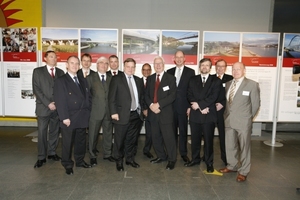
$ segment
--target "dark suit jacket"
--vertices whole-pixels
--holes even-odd
[[[232,80],[234,78],[230,75],[226,74],[224,74],[221,80],[222,82],[222,86],[220,90],[220,93],[216,102],[216,103],[220,103],[224,106],[223,107],[222,109],[218,111],[218,116],[222,117],[223,119],[223,116],[226,104],[225,86],[225,83]],[[211,75],[217,77],[217,74],[213,74],[215,75]]]
[[[35,94],[36,98],[36,115],[39,116],[47,116],[54,112],[49,109],[48,106],[51,102],[54,102],[53,93],[53,88],[55,80],[59,77],[63,75],[64,75],[64,71],[58,68],[55,68],[55,75],[54,79],[52,78],[47,69],[47,66],[43,66],[34,69],[32,79],[33,93]]]
[[[110,84],[109,91],[108,99],[109,105],[109,110],[111,115],[116,114],[120,115],[119,116],[119,121],[113,120],[113,123],[123,125],[127,124],[129,122],[131,109],[131,97],[129,88],[127,80],[127,78],[124,73],[119,73],[118,75],[113,77]],[[143,83],[139,77],[133,75],[136,85],[138,94],[139,102],[139,108],[138,112],[140,115],[142,121],[142,114],[141,110],[143,110],[142,106],[143,98],[143,90],[144,88]]]
[[[158,89],[157,96],[158,104],[159,102],[161,112],[158,114],[153,113],[149,108],[148,113],[148,118],[151,122],[152,121],[157,119],[158,116],[159,120],[162,124],[173,123],[173,108],[172,104],[175,100],[176,96],[176,81],[175,77],[168,73],[164,72]],[[156,74],[157,73],[153,74],[147,78],[147,84],[145,94],[145,101],[148,107],[153,103],[155,86],[156,78]]]
[[[91,104],[91,96],[89,91],[88,86],[87,80],[81,77],[78,77],[79,82],[81,88],[78,87],[68,73],[62,76],[55,81],[54,88],[54,96],[55,102],[60,120],[60,127],[64,129],[87,128],[90,116]],[[63,124],[62,120],[70,119],[71,123],[69,127]]]
[[[207,114],[202,114],[199,110],[195,110],[191,109],[190,116],[190,121],[197,123],[205,123],[212,122],[216,123],[217,119],[217,113],[215,105],[217,99],[219,95],[220,90],[222,86],[222,83],[220,79],[215,76],[209,75],[206,82],[204,87],[202,87],[202,84],[201,75],[197,75],[197,76],[192,77],[189,83],[188,92],[188,98],[189,102],[197,102],[200,108],[201,109],[205,109],[207,106],[209,109],[209,113]]]
[[[109,74],[113,76],[113,75],[111,71],[112,70],[110,70],[105,73]],[[118,74],[116,75],[122,74],[125,72],[118,70]]]
[[[84,76],[82,68],[77,71],[77,76],[80,77],[84,78]],[[91,69],[90,68],[90,72],[88,76],[90,76],[92,74],[97,73]]]
[[[92,103],[91,118],[95,120],[102,120],[104,117],[106,113],[110,119],[110,115],[108,105],[108,93],[109,87],[112,77],[110,74],[106,74],[106,81],[105,85],[103,85],[100,78],[98,73],[96,71],[95,73],[91,73],[87,78],[88,83],[89,85],[89,89],[91,93],[92,97]]]
[[[184,66],[181,77],[180,76],[180,81],[177,87],[177,91],[176,98],[173,104],[175,110],[180,114],[186,114],[187,109],[190,107],[190,103],[188,102],[187,95],[187,90],[189,81],[191,77],[195,76],[195,71],[192,69],[185,66]],[[176,67],[170,68],[167,72],[172,75],[175,76]]]

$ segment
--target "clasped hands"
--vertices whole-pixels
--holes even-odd
[[[207,107],[201,110],[197,102],[191,102],[191,106],[193,110],[195,110],[199,109],[202,114],[208,114],[209,112],[209,108]]]
[[[160,108],[159,103],[152,103],[150,106],[151,111],[155,113],[156,114],[160,113],[160,109],[158,108]]]

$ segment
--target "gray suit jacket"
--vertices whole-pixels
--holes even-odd
[[[229,127],[235,129],[240,129],[244,130],[247,129],[251,129],[252,125],[252,121],[259,109],[260,105],[260,91],[258,83],[245,77],[243,81],[237,91],[234,97],[231,106],[227,101],[225,110],[224,115],[225,127]],[[226,95],[229,90],[231,84],[233,80],[226,83]]]
[[[106,113],[109,118],[110,118],[110,116],[108,104],[108,91],[109,87],[112,77],[110,74],[106,73],[106,83],[103,85],[100,79],[98,72],[94,73],[92,73],[87,77],[87,81],[88,81],[90,91],[92,96],[92,100],[91,119],[96,120],[102,120],[104,117]]]
[[[53,93],[54,81],[59,77],[63,75],[64,75],[64,73],[61,69],[57,68],[55,68],[55,75],[54,79],[52,78],[47,69],[47,66],[41,66],[43,67],[38,67],[34,69],[32,79],[33,94],[34,93],[36,97],[36,115],[39,116],[46,116],[50,115],[53,111],[51,111],[48,107],[48,105],[52,102],[54,102]]]

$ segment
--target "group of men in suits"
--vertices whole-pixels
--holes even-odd
[[[142,70],[149,72],[142,75],[147,79],[135,77],[136,61],[131,58],[125,59],[123,72],[118,70],[119,64],[118,56],[113,55],[108,58],[100,57],[97,61],[97,73],[90,69],[92,59],[89,54],[83,54],[81,58],[82,67],[79,71],[80,61],[76,56],[70,56],[66,63],[67,74],[56,67],[56,53],[48,50],[45,55],[46,66],[36,68],[33,73],[33,89],[36,96],[36,111],[39,126],[38,159],[34,167],[41,167],[46,161],[46,157],[57,161],[61,160],[67,174],[73,174],[72,148],[74,144],[74,159],[77,167],[89,168],[93,165],[97,165],[97,147],[100,127],[103,131],[103,159],[116,163],[116,170],[124,171],[123,162],[135,168],[141,167],[135,160],[138,136],[142,125],[142,119],[146,124],[146,139],[143,153],[149,158],[154,158],[150,151],[152,144],[157,157],[151,160],[152,164],[168,161],[166,169],[171,170],[176,166],[177,147],[186,167],[198,166],[201,160],[200,153],[202,137],[204,141],[204,160],[206,164],[208,173],[214,172],[213,161],[213,141],[215,125],[217,124],[220,140],[221,158],[226,166],[226,168],[219,170],[224,173],[238,171],[237,181],[245,181],[250,169],[250,138],[252,130],[252,121],[258,110],[260,103],[259,87],[257,83],[244,77],[245,73],[245,67],[243,63],[235,63],[232,68],[233,77],[225,73],[227,65],[225,60],[216,61],[216,75],[210,75],[212,64],[210,59],[205,58],[199,61],[199,70],[200,74],[195,76],[195,71],[185,66],[185,56],[183,51],[177,51],[174,56],[175,67],[165,71],[164,59],[159,56],[155,57],[153,64],[155,73],[151,75],[151,68],[150,64],[143,65]],[[55,152],[58,142],[58,133],[59,121],[63,140],[62,159]],[[88,146],[91,164],[87,164],[84,160],[86,141],[85,131],[88,126],[89,135]],[[188,120],[191,128],[191,161],[188,156],[187,141]],[[114,140],[112,152],[112,144],[113,126],[114,128]],[[49,126],[49,140],[47,145],[47,140],[48,124]],[[238,152],[238,143],[242,152]],[[238,158],[242,164],[239,168]],[[109,65],[111,71],[107,71]]]

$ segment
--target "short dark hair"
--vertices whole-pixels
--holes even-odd
[[[144,63],[142,66],[142,70],[144,67],[145,66],[149,66],[151,70],[151,65],[148,63]]]
[[[85,53],[81,56],[81,60],[84,58],[82,57],[86,57],[90,58],[91,62],[92,60],[92,58],[90,54],[86,53]]]
[[[222,62],[224,62],[226,67],[227,67],[227,63],[224,59],[220,59],[215,62],[215,66],[220,62],[224,61]]]
[[[117,56],[116,55],[112,55],[109,57],[109,61],[111,58],[117,58],[119,60]]]
[[[210,69],[212,66],[212,62],[210,58],[204,58],[199,61],[199,65],[201,65],[203,63],[207,61],[210,62]],[[200,67],[201,66],[199,66],[199,67]]]
[[[43,57],[47,57],[48,55],[48,54],[52,53],[56,54],[55,51],[51,50],[49,50],[45,52],[45,56]]]
[[[125,64],[126,63],[131,62],[135,63],[133,64],[136,65],[136,61],[132,58],[127,58],[124,62],[124,66]]]

